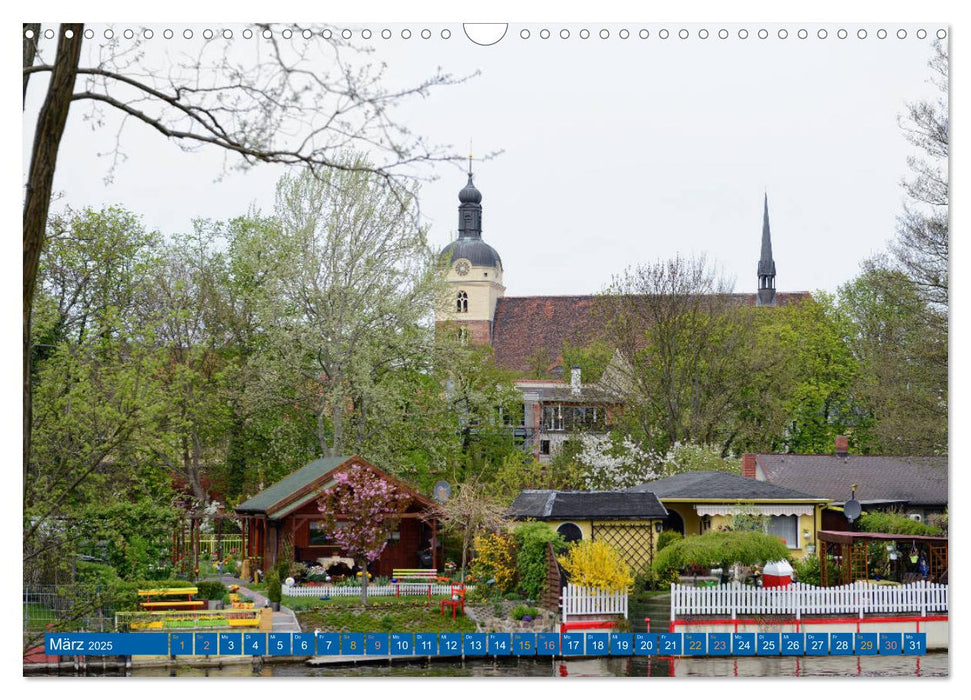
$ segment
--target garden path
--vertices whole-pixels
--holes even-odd
[[[273,632],[302,632],[301,628],[293,610],[281,605],[279,611],[273,613]],[[239,586],[239,592],[254,601],[255,607],[260,608],[267,604],[267,597],[258,591],[247,588],[247,581],[225,575],[219,578],[227,587],[234,584]]]

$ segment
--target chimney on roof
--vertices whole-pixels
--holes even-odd
[[[747,453],[742,455],[742,476],[747,478],[756,479],[757,477],[757,472],[756,455]]]
[[[835,453],[837,457],[844,457],[848,456],[848,437],[844,436],[836,436],[835,441]]]
[[[581,390],[581,370],[579,365],[574,364],[571,369],[571,393],[575,394],[579,394]]]

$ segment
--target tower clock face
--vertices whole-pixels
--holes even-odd
[[[468,260],[462,260],[458,261],[455,266],[455,269],[458,274],[464,276],[468,274],[471,266]]]

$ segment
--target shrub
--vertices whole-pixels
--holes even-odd
[[[266,575],[266,584],[267,598],[272,602],[281,603],[282,595],[282,585],[278,571],[275,567]]]
[[[514,530],[514,538],[517,550],[516,565],[519,582],[519,590],[529,599],[537,600],[545,586],[547,576],[546,555],[548,546],[552,544],[557,552],[564,551],[566,544],[562,537],[546,524],[541,522],[529,522]]]
[[[860,531],[925,536],[942,536],[942,530],[934,526],[915,521],[900,513],[875,511],[865,513],[858,519]]]
[[[474,548],[476,555],[470,564],[470,570],[471,578],[482,585],[492,581],[497,590],[503,593],[511,591],[515,588],[516,578],[515,547],[513,538],[506,534],[499,534],[494,533],[486,535],[477,535],[474,539]]]
[[[657,550],[660,551],[673,542],[683,539],[683,535],[675,530],[664,530],[659,534],[657,545]]]
[[[785,543],[777,537],[759,532],[713,531],[704,535],[688,537],[671,544],[657,554],[653,566],[656,572],[661,573],[673,570],[679,571],[690,566],[706,568],[719,567],[725,569],[735,563],[746,565],[762,564],[766,562],[788,559],[789,551]]]
[[[524,605],[520,605],[512,610],[511,617],[516,620],[521,620],[526,616],[533,618],[537,617],[539,613],[537,608]]]
[[[937,513],[929,515],[927,519],[927,524],[940,530],[943,536],[948,536],[948,512],[946,511],[943,513]]]
[[[76,568],[76,583],[93,584],[104,587],[115,585],[121,582],[116,570],[111,565],[107,564],[92,562],[82,561],[77,561]]]
[[[820,568],[819,559],[815,554],[811,554],[794,564],[794,569],[799,582],[818,586],[820,583]]]
[[[296,580],[300,581],[304,580],[308,572],[308,568],[307,565],[301,562],[294,562],[290,568],[290,575]]]
[[[237,561],[231,555],[227,555],[223,560],[222,569],[222,573],[234,577],[238,574],[239,568],[237,565]]]
[[[226,587],[219,581],[200,581],[197,585],[199,598],[207,600],[220,600],[227,592]]]
[[[662,571],[656,571],[653,569],[646,570],[635,578],[634,588],[638,591],[651,590],[669,590],[671,583],[680,583],[680,576],[678,570],[670,568]]]
[[[560,563],[569,575],[572,582],[576,585],[595,588],[616,592],[629,590],[634,581],[631,568],[616,549],[604,542],[584,540],[571,545],[565,556],[559,558]]]

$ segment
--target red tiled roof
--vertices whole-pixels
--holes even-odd
[[[589,296],[507,297],[499,298],[495,312],[493,330],[493,347],[495,360],[498,366],[511,371],[526,372],[531,369],[533,357],[545,357],[548,369],[559,363],[564,341],[577,345],[585,345],[592,341],[603,328],[592,312],[596,296]]]
[[[502,297],[498,300],[494,317],[492,345],[496,364],[507,371],[527,373],[537,364],[534,358],[543,358],[548,370],[562,362],[561,354],[564,342],[585,347],[603,332],[603,318],[598,317],[595,308],[596,295],[579,296]],[[808,291],[777,294],[778,305],[782,305],[812,297]],[[732,294],[742,304],[755,305],[756,294]]]

